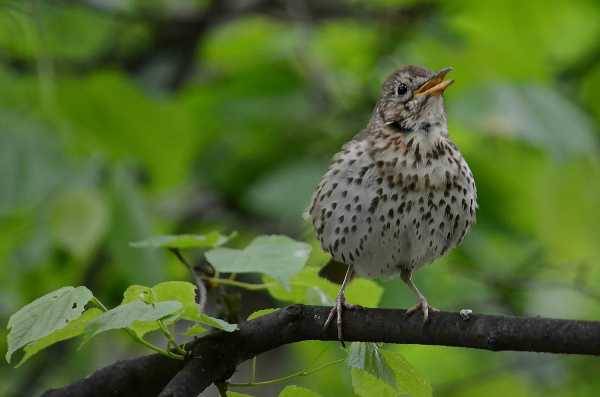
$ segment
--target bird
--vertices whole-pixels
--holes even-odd
[[[354,275],[371,278],[389,278],[398,276],[417,297],[417,303],[406,311],[408,316],[421,310],[424,323],[429,319],[429,311],[435,311],[413,281],[413,274],[423,266],[446,254],[461,243],[476,220],[477,194],[473,173],[456,145],[450,140],[443,93],[454,82],[444,78],[453,68],[447,67],[435,72],[420,66],[404,65],[391,74],[383,83],[380,95],[367,126],[349,141],[334,155],[328,168],[315,189],[306,216],[311,220],[322,248],[330,254],[333,260],[343,263],[347,268],[339,293],[324,325],[325,330],[336,315],[338,339],[343,343],[342,314],[344,308],[353,306],[346,303],[344,290]]]

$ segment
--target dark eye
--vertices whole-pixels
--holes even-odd
[[[403,96],[407,93],[408,89],[406,85],[404,83],[400,83],[397,87],[396,90],[396,94],[399,96]]]

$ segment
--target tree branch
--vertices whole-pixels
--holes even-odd
[[[255,356],[286,344],[306,340],[335,341],[336,333],[334,326],[323,332],[322,325],[330,308],[314,306],[292,305],[275,312],[240,325],[240,330],[234,333],[216,332],[191,342],[188,346],[193,356],[183,364],[157,355],[152,355],[120,362],[101,369],[84,379],[63,388],[46,392],[42,397],[113,396],[143,396],[178,397],[196,396],[212,383],[226,380],[232,375],[239,364]],[[442,312],[431,313],[429,323],[423,324],[420,316],[406,318],[404,310],[355,308],[344,311],[344,336],[347,341],[358,341],[449,346],[474,348],[495,351],[513,350],[520,351],[596,355],[600,355],[600,321],[563,320],[534,317],[517,317],[482,315],[473,315],[467,320],[456,313]]]

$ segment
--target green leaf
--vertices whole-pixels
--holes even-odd
[[[177,301],[158,302],[153,304],[148,304],[141,301],[134,301],[129,303],[120,305],[104,313],[90,322],[86,328],[84,340],[81,345],[85,344],[93,337],[99,334],[110,330],[128,328],[132,326],[137,321],[144,322],[153,321],[164,318],[177,312],[182,309],[182,304]]]
[[[274,312],[278,310],[280,310],[276,308],[264,308],[266,309],[261,309],[252,313],[247,317],[247,321],[249,321],[263,316]]]
[[[224,248],[217,248],[207,252],[205,256],[218,272],[242,273],[255,272],[264,273],[273,276],[285,285],[290,278],[304,267],[311,251],[310,245],[293,240],[285,236],[276,235],[256,237],[244,250]]]
[[[167,301],[177,301],[181,303],[182,307],[181,318],[193,320],[198,310],[198,306],[196,302],[196,286],[190,282],[182,281],[166,281],[158,284],[151,288],[137,285],[131,286],[125,291],[124,296],[123,303],[127,303],[134,300],[141,300],[150,303],[155,303]]]
[[[395,389],[396,385],[395,374],[385,360],[377,345],[373,343],[359,342],[354,342],[351,344],[347,364],[352,368],[357,368],[365,371],[382,380],[391,387]]]
[[[234,237],[235,237],[235,232],[228,236],[225,236],[217,232],[211,232],[207,234],[195,235],[190,234],[174,235],[167,235],[155,236],[139,241],[130,243],[131,246],[137,248],[145,248],[149,247],[156,248],[171,248],[175,249],[198,248],[213,248],[224,244]]]
[[[291,289],[286,289],[280,284],[271,278],[265,276],[263,281],[267,284],[269,293],[276,299],[282,301],[310,304],[323,304],[328,305],[332,303],[340,287],[318,276],[318,269],[314,267],[305,267],[302,271],[293,277],[289,282]]]
[[[289,281],[290,289],[285,289],[282,285],[267,277],[264,277],[264,282],[268,284],[269,293],[275,298],[279,300],[299,303],[328,305],[332,304],[340,288],[340,286],[329,281],[323,278],[318,275],[319,269],[315,267],[305,267],[301,272],[297,274]],[[375,282],[370,279],[353,279],[346,289],[346,295],[348,302],[367,307],[376,307],[383,293],[383,289]]]
[[[379,365],[375,363],[369,364],[365,361],[361,369],[360,358],[364,356],[368,357],[370,354],[364,354],[359,351],[363,348],[355,348],[354,353],[351,347],[351,352],[348,363],[352,366],[352,381],[354,392],[361,397],[370,397],[374,395],[381,397],[395,397],[399,395],[408,395],[412,397],[432,397],[432,391],[431,387],[427,380],[412,367],[401,354],[396,352],[379,350],[377,360],[383,363],[384,370],[378,369]],[[394,385],[384,379],[392,375],[394,381]],[[352,365],[350,361],[355,362],[360,365]]]
[[[63,193],[57,197],[52,205],[49,221],[53,238],[77,258],[86,258],[94,251],[107,229],[109,221],[109,213],[105,202],[99,192],[94,189],[82,189]]]
[[[189,336],[195,336],[203,333],[206,332],[206,328],[201,325],[197,324],[196,324],[187,328],[185,332],[184,331],[184,335]]]
[[[228,332],[233,332],[239,330],[238,324],[232,324],[220,319],[198,312],[196,316],[195,320],[201,323],[209,326],[213,328],[219,329]]]
[[[279,397],[321,397],[321,395],[309,389],[299,386],[291,385],[287,386],[280,392]]]
[[[135,301],[142,301],[146,303],[151,303],[152,301],[151,288],[146,286],[138,285],[130,285],[125,291],[123,295],[124,296],[121,304],[129,303]]]
[[[227,391],[226,395],[228,396],[226,397],[254,397],[252,396],[247,394],[230,391]]]
[[[124,297],[121,304],[125,304],[138,301],[150,304],[161,301],[161,300],[153,296],[152,289],[149,287],[138,285],[131,285],[124,293]],[[151,332],[160,328],[158,321],[149,321],[147,322],[137,321],[130,326],[130,327],[138,336],[143,337],[146,333]],[[181,316],[181,312],[178,316],[172,316],[164,321],[168,323],[174,322],[177,318]],[[180,301],[177,299],[163,299],[162,301],[172,301],[175,300]]]
[[[90,308],[83,313],[80,317],[70,322],[67,326],[52,333],[24,347],[24,355],[16,366],[17,368],[25,362],[40,351],[58,342],[76,337],[83,333],[85,328],[90,321],[101,315],[102,311],[97,308]]]
[[[221,319],[215,318],[200,312],[195,299],[196,295],[196,286],[192,283],[180,281],[170,281],[157,284],[151,289],[154,299],[157,301],[178,300],[183,306],[183,310],[181,314],[181,318],[200,322],[213,328],[220,329],[228,332],[232,332],[239,329],[237,324],[231,324]]]
[[[84,286],[74,287],[69,286],[49,293],[37,299],[24,307],[10,317],[8,324],[9,333],[7,339],[8,348],[5,359],[10,362],[12,354],[19,349],[43,338],[67,326],[69,322],[79,317],[84,310],[85,305],[93,298],[92,292]]]
[[[397,352],[385,350],[387,351],[380,351],[385,361],[394,372],[399,392],[408,394],[412,397],[432,397],[432,388],[428,381],[405,359],[403,355]]]
[[[200,322],[211,327],[231,332],[237,330],[238,326],[216,318],[207,315],[200,312],[196,300],[196,286],[190,282],[180,281],[169,281],[157,284],[153,288],[136,285],[130,286],[124,293],[123,303],[138,301],[149,303],[155,303],[169,301],[176,301],[180,303],[182,308],[181,313],[175,318],[170,319],[170,321],[180,318],[188,320]],[[146,323],[138,322],[131,327],[136,333],[141,336],[148,332],[159,328],[158,322],[155,321]]]
[[[377,378],[377,377],[366,371],[358,368],[351,368],[352,385],[354,393],[361,397],[370,397],[374,396],[381,397],[396,397],[400,394],[389,385]]]

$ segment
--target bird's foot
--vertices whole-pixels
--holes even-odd
[[[418,302],[413,306],[406,311],[406,317],[410,316],[418,311],[422,311],[423,315],[423,323],[427,322],[429,318],[429,312],[438,312],[439,310],[429,305],[425,297],[419,298]]]
[[[338,339],[344,348],[345,346],[343,339],[342,324],[342,312],[344,309],[353,309],[360,308],[360,305],[350,304],[346,304],[344,293],[338,295],[335,303],[331,309],[322,329],[326,330],[329,326],[335,315],[338,335]]]

